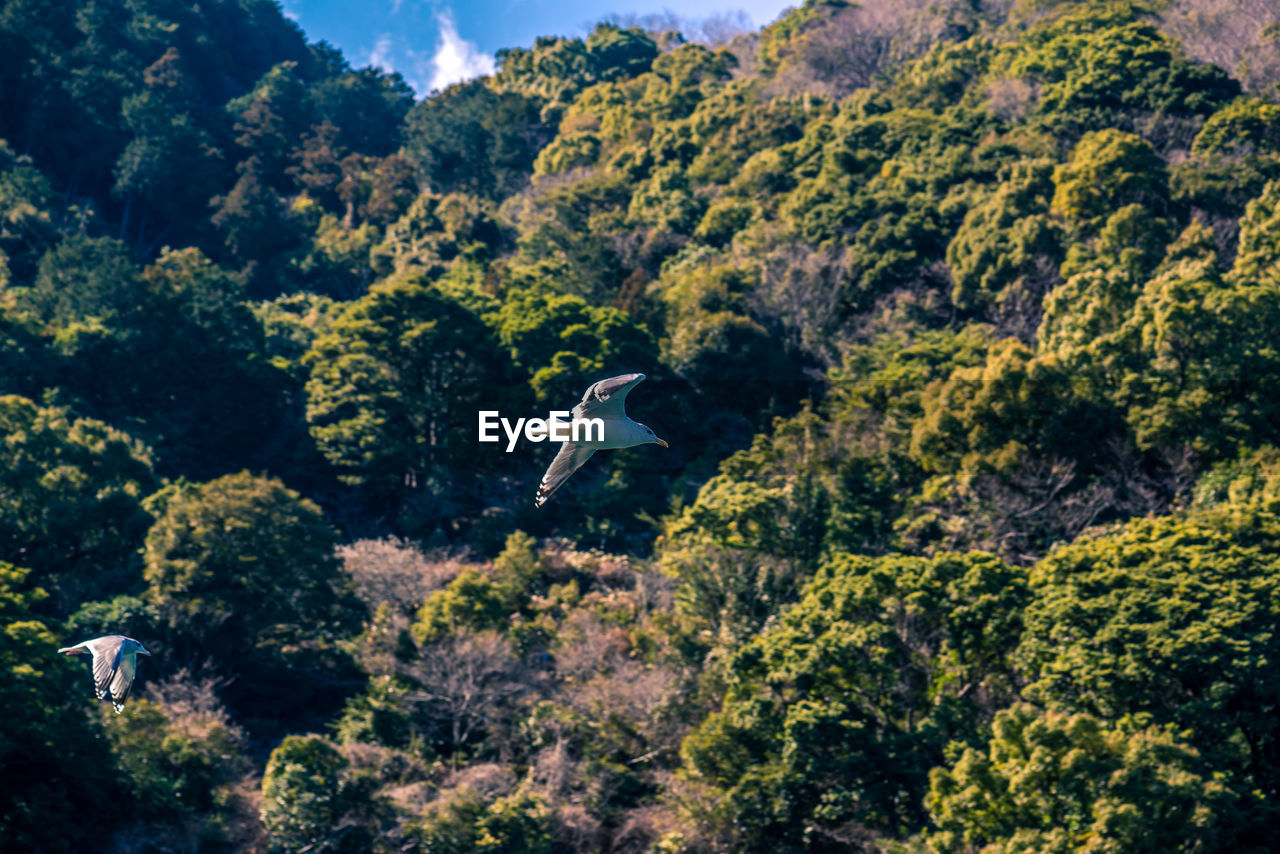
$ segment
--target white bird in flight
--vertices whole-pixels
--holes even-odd
[[[122,711],[135,677],[137,654],[151,655],[139,641],[120,635],[109,635],[83,642],[67,648],[60,648],[57,652],[69,655],[78,654],[91,654],[95,692],[99,700],[110,695],[114,711],[118,714]]]
[[[621,375],[596,382],[587,389],[581,401],[572,410],[573,420],[599,418],[603,423],[602,438],[584,441],[564,442],[541,481],[535,501],[536,507],[541,507],[558,488],[598,450],[617,449],[652,443],[668,448],[668,443],[657,437],[650,428],[629,418],[624,409],[626,395],[646,377],[643,373]]]

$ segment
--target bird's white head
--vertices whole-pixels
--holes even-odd
[[[664,440],[656,436],[656,434],[648,426],[637,423],[642,432],[647,438],[648,443],[657,444],[665,448],[669,447],[668,443]]]
[[[139,642],[133,639],[126,639],[125,644],[125,652],[133,652],[151,657],[151,653]]]

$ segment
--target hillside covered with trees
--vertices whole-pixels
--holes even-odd
[[[6,852],[386,852],[528,854],[559,852],[1280,852],[1280,142],[1280,12],[1267,0],[808,0],[755,33],[633,18],[499,52],[496,73],[419,99],[398,75],[356,67],[325,42],[311,43],[271,0],[5,0],[0,6],[0,719],[0,850]],[[537,417],[570,406],[594,380],[633,370],[648,374],[628,408],[671,444],[598,454],[541,510],[532,499],[554,448],[477,444],[477,409]],[[58,646],[120,632],[151,649],[123,715],[94,700],[85,661],[57,656]]]

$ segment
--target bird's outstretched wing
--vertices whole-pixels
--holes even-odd
[[[595,453],[595,449],[584,445],[567,442],[562,444],[560,449],[541,481],[535,501],[536,507],[541,507],[554,492]]]
[[[624,406],[626,394],[647,377],[641,373],[631,373],[617,376],[596,382],[586,390],[580,403],[575,406],[573,413],[574,418],[596,417],[601,418],[625,418]]]
[[[136,669],[136,657],[132,655],[121,655],[118,667],[115,670],[109,686],[114,711],[118,714],[122,711],[134,680]]]
[[[96,697],[102,699],[114,692],[113,688],[123,659],[123,638],[108,638],[99,639],[88,644],[93,654],[93,672]]]

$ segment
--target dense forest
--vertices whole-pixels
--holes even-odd
[[[583,38],[550,36],[499,53],[496,73],[417,99],[404,81],[308,40],[273,0],[2,0],[0,21],[0,851],[135,854],[242,852],[663,852],[1274,852],[1280,850],[1280,13],[1270,0],[808,0],[756,32],[615,17]],[[598,454],[541,510],[532,501],[553,446],[478,444],[477,409],[532,416],[568,407],[598,378],[644,371],[628,409],[671,444]],[[58,646],[118,632],[150,648],[123,714],[94,699],[85,661],[56,655]]]

